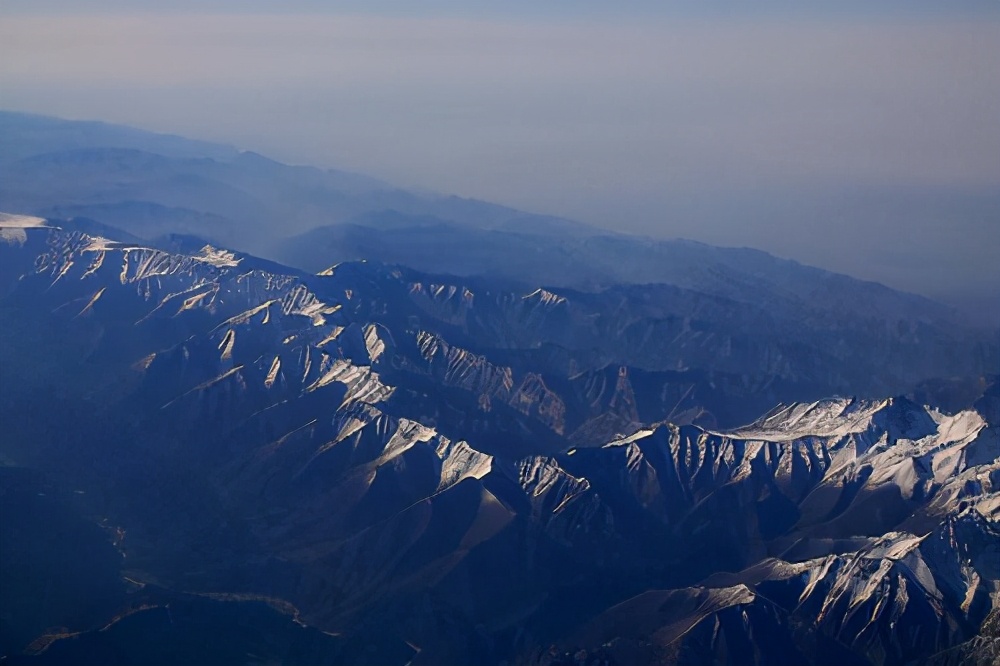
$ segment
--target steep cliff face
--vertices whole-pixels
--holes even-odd
[[[8,221],[0,245],[4,439],[0,446],[5,461],[37,468],[79,493],[81,515],[102,518],[124,558],[114,565],[132,589],[108,595],[160,608],[167,593],[226,594],[226,600],[267,599],[339,639],[329,647],[360,663],[361,646],[375,635],[397,663],[558,663],[564,659],[595,663],[852,663],[888,666],[933,658],[943,664],[994,651],[1000,597],[1000,442],[995,385],[970,409],[949,413],[904,399],[837,398],[781,405],[747,426],[729,430],[695,419],[736,385],[750,392],[761,378],[738,381],[720,374],[640,369],[606,357],[628,351],[629,333],[597,326],[571,295],[464,287],[386,267],[350,263],[313,277],[210,246],[185,255],[44,224]],[[134,623],[119,621],[112,633],[59,641],[27,662],[72,655],[75,648],[133,635]],[[186,597],[174,602],[221,621],[245,607],[200,605]],[[269,615],[253,620],[277,636],[302,636]],[[100,629],[111,619],[96,611],[67,630]],[[661,350],[662,333],[652,333],[636,352]],[[161,622],[153,610],[133,622]]]

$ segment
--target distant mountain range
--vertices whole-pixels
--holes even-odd
[[[887,319],[891,327],[897,319],[944,320],[955,326],[959,315],[926,299],[900,293],[748,249],[725,249],[682,240],[659,240],[611,232],[568,220],[532,214],[481,201],[406,191],[370,177],[339,171],[287,165],[229,147],[100,123],[71,121],[0,111],[0,210],[59,219],[85,218],[102,229],[117,228],[117,238],[130,236],[150,243],[178,233],[313,272],[344,261],[369,261],[403,265],[433,274],[502,278],[532,289],[541,286],[597,291],[623,284],[664,284],[759,304],[759,289],[766,288],[783,299],[794,298],[819,308],[856,309],[861,316]]]
[[[521,275],[435,272],[372,261],[344,263],[316,275],[181,235],[117,237],[110,222],[0,217],[0,369],[2,577],[0,648],[11,663],[214,663],[803,664],[992,664],[1000,654],[1000,415],[996,340],[955,323],[948,310],[928,301],[752,252],[681,243],[656,246],[676,253],[675,282],[558,288]],[[492,232],[469,224],[462,233]]]
[[[224,245],[266,256],[275,240],[358,217],[371,219],[374,213],[385,213],[390,220],[397,216],[433,216],[476,228],[522,230],[586,230],[585,225],[555,218],[533,215],[494,204],[455,197],[411,193],[369,177],[340,171],[285,165],[256,154],[223,146],[99,123],[70,121],[0,111],[0,210],[61,218],[86,217],[114,226],[148,240],[168,233],[190,233]]]

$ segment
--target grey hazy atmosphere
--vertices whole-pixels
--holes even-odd
[[[179,2],[165,10],[152,2],[13,2],[0,4],[0,107],[18,111],[118,123],[236,145],[283,161],[364,172],[406,187],[479,198],[628,232],[755,248],[974,309],[1000,309],[1000,7],[994,2],[810,3],[810,10],[785,2],[754,3],[754,10],[733,3],[639,2],[620,8],[597,2],[528,3],[388,2]]]

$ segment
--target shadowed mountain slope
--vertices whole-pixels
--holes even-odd
[[[820,392],[834,379],[850,386],[866,378],[842,370],[847,357],[794,349],[826,331],[859,355],[891,333],[864,320],[833,321],[786,305],[811,332],[799,337],[738,301],[674,288],[599,292],[519,291],[480,280],[458,281],[375,264],[347,264],[316,277],[209,245],[184,254],[74,230],[70,224],[5,217],[0,244],[0,411],[3,461],[38,470],[52,487],[75,497],[63,520],[83,522],[78,541],[115,542],[91,548],[108,604],[72,618],[46,606],[0,638],[25,663],[70,663],[109,653],[139,659],[157,645],[234,662],[275,659],[312,664],[331,654],[351,663],[707,663],[851,663],[887,666],[934,658],[942,663],[995,649],[1000,583],[998,387],[991,382],[973,407],[950,413],[900,397],[831,398],[783,404],[738,429],[717,423],[737,392],[763,404],[767,391]],[[932,327],[913,337],[893,329],[893,346],[915,359],[950,332]],[[44,528],[13,535],[20,549],[4,549],[4,570],[14,571],[47,538]],[[771,347],[736,342],[755,329]],[[692,359],[689,369],[656,367],[679,359]],[[210,653],[186,651],[214,635]],[[73,584],[54,580],[55,589],[72,599]],[[37,630],[47,637],[30,648],[23,637]],[[25,500],[14,511],[42,512]],[[27,599],[42,585],[28,580]]]

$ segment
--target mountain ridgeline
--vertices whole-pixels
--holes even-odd
[[[724,269],[725,252],[693,244],[675,282],[564,287],[502,275],[432,273],[413,266],[351,261],[314,274],[178,235],[147,241],[94,222],[9,216],[0,220],[0,396],[4,590],[0,606],[0,648],[10,663],[173,663],[568,664],[992,664],[1000,655],[1000,393],[996,338],[955,324],[948,310],[924,300],[751,252]]]

